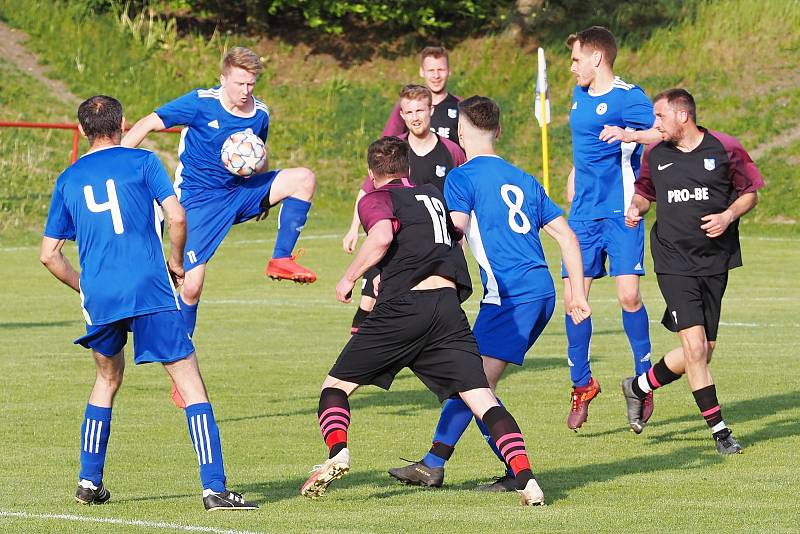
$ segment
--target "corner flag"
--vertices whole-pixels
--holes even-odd
[[[544,50],[540,47],[538,50],[538,69],[536,85],[535,112],[535,116],[542,131],[543,185],[546,191],[549,195],[548,154],[548,147],[547,126],[550,122],[550,106],[548,94],[548,88]]]

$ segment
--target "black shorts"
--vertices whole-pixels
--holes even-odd
[[[375,277],[379,275],[381,271],[376,267],[373,266],[366,271],[363,277],[362,284],[362,288],[361,295],[369,297],[375,299],[377,298],[374,291],[374,286],[373,282]]]
[[[727,284],[728,272],[720,274],[707,276],[689,276],[665,274],[657,274],[657,281],[667,306],[661,323],[669,330],[675,332],[697,325],[701,325],[705,327],[707,341],[716,341],[721,311],[721,303]]]
[[[394,378],[404,367],[408,367],[442,402],[457,393],[473,389],[489,387],[478,348],[467,319],[460,305],[456,290],[451,288],[412,291],[378,304],[362,323],[343,350],[329,373],[332,377],[362,385],[374,385],[388,390]]]

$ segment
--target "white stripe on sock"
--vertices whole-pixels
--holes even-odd
[[[205,444],[202,437],[202,430],[200,418],[199,413],[196,417],[197,420],[198,440],[201,456],[201,464],[206,464],[206,455]]]
[[[637,380],[639,387],[644,393],[648,393],[652,391],[652,389],[647,379],[647,373],[643,373],[643,374],[639,376]]]
[[[726,422],[722,421],[721,422],[715,425],[711,428],[711,433],[713,434],[727,428],[725,423]]]
[[[90,424],[91,419],[87,418],[86,420],[85,429],[84,442],[83,451],[87,451],[88,453],[88,436]]]
[[[213,463],[212,453],[211,450],[211,446],[208,429],[207,420],[207,414],[203,414],[203,424],[205,436],[206,445],[208,453],[208,462],[209,464]]]
[[[103,424],[103,421],[98,421],[97,435],[95,445],[95,453],[99,453],[99,444],[101,436],[101,432]]]
[[[194,447],[197,457],[198,464],[200,464],[200,455],[198,447],[197,436],[195,425],[194,416],[189,418],[191,430],[191,435]]]
[[[88,445],[88,452],[92,454],[92,444],[94,441],[94,437],[96,426],[96,420],[91,419],[91,428],[89,440]]]

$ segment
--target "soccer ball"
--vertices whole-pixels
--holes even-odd
[[[247,131],[233,133],[224,143],[221,150],[221,160],[226,169],[233,174],[244,178],[248,178],[253,175],[261,171],[266,165],[267,158],[265,145],[261,139],[252,133]]]

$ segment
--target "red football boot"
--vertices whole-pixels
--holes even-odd
[[[568,426],[571,430],[577,431],[584,423],[588,417],[588,405],[601,391],[599,382],[592,377],[586,386],[578,387],[573,387],[573,391],[571,397],[571,407],[567,422]]]
[[[317,278],[315,273],[309,269],[299,264],[295,260],[302,254],[302,250],[288,258],[274,258],[270,259],[266,268],[265,272],[268,277],[277,280],[291,280],[298,283],[313,283]]]

